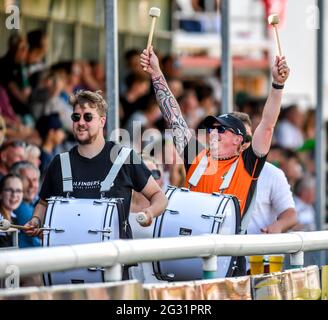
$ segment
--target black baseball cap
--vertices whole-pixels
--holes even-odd
[[[232,115],[228,113],[229,114],[225,114],[218,116],[209,116],[204,119],[204,124],[206,128],[213,128],[215,124],[219,124],[225,127],[229,128],[233,130],[235,134],[240,135],[245,139],[246,135],[246,130],[245,126],[241,120]]]

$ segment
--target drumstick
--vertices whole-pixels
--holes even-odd
[[[20,230],[25,230],[23,231],[29,230],[34,227],[30,226],[32,227],[17,225],[11,224],[10,221],[6,220],[7,219],[3,219],[1,220],[0,221],[0,230],[5,231],[9,229],[10,228],[12,228]]]
[[[156,20],[160,15],[161,12],[159,8],[153,7],[149,9],[149,16],[152,17],[151,28],[149,33],[147,46],[147,50],[149,49],[152,43],[152,40],[155,28]]]
[[[274,31],[275,37],[276,46],[278,50],[279,57],[282,57],[282,51],[277,27],[280,21],[279,16],[278,14],[273,14],[268,17],[268,23],[272,26]],[[285,77],[285,73],[283,73],[282,76]]]
[[[278,52],[280,57],[282,56],[282,52],[280,42],[277,26],[279,24],[280,20],[278,14],[273,14],[268,17],[268,22],[273,28],[275,36],[276,45],[278,49]]]
[[[148,219],[146,214],[144,212],[140,212],[137,214],[136,221],[141,225],[142,225],[146,223]]]
[[[155,29],[156,19],[161,16],[160,15],[161,12],[159,8],[153,7],[149,9],[149,15],[152,19],[150,31],[148,36],[147,49],[148,51],[150,47],[151,46],[154,32]],[[142,69],[145,71],[148,69],[145,67]]]

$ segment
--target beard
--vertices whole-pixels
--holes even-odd
[[[97,134],[90,135],[92,134],[89,132],[87,132],[87,137],[83,138],[79,138],[77,134],[75,133],[77,132],[73,132],[74,137],[78,143],[78,144],[83,145],[87,145],[91,144],[96,140],[97,136]]]

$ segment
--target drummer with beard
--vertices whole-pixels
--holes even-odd
[[[264,107],[261,121],[254,133],[251,146],[246,150],[242,151],[242,146],[246,141],[246,130],[243,122],[231,114],[225,114],[218,116],[209,116],[203,121],[208,132],[209,148],[203,147],[192,134],[184,118],[177,102],[170,90],[160,68],[159,61],[151,46],[149,50],[145,49],[141,55],[141,66],[151,77],[158,104],[168,125],[172,129],[174,142],[178,153],[184,157],[184,163],[187,174],[185,187],[189,187],[191,191],[210,193],[222,191],[224,193],[236,196],[239,200],[241,216],[247,212],[251,202],[259,175],[265,163],[270,147],[273,133],[280,111],[283,90],[285,82],[289,75],[289,69],[286,63],[285,57],[276,57],[272,70],[272,87]],[[235,163],[236,167],[229,185],[225,190],[220,190],[222,184],[230,169]],[[239,260],[234,276],[246,274],[244,258]],[[195,184],[192,178],[194,171],[203,165],[202,175]]]
[[[73,191],[69,197],[89,199],[96,199],[101,197],[101,183],[107,176],[122,146],[111,141],[106,141],[103,133],[106,122],[107,104],[103,98],[100,91],[94,92],[81,90],[70,97],[70,102],[73,107],[73,112],[71,116],[73,133],[78,144],[69,151],[70,164],[72,169]],[[142,210],[146,215],[146,219],[142,225],[149,226],[154,218],[160,215],[167,206],[167,199],[147,168],[136,153],[132,151],[118,173],[110,190],[103,195],[107,198],[124,198],[124,205],[125,217],[128,217],[131,199],[132,189],[143,194],[150,203]],[[33,227],[25,233],[33,236],[40,233],[40,228],[43,224],[47,207],[47,199],[51,197],[67,197],[63,190],[60,155],[57,155],[50,164],[46,173],[40,192],[40,199],[34,211],[33,218],[25,225]],[[132,238],[131,228],[128,224],[125,238]]]

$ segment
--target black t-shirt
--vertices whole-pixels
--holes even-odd
[[[77,146],[73,147],[69,152],[73,183],[73,191],[70,195],[71,197],[82,198],[99,199],[101,196],[100,192],[101,182],[104,181],[111,168],[114,161],[122,146],[111,142],[106,142],[104,148],[98,155],[91,159],[83,157],[78,153]],[[132,193],[132,189],[139,192],[145,187],[151,174],[138,155],[133,150],[120,170],[109,192],[104,193],[106,198],[124,198],[124,205],[125,217],[128,217]],[[60,159],[58,154],[48,167],[40,192],[40,198],[44,200],[53,196],[67,196],[63,191],[62,175]]]

